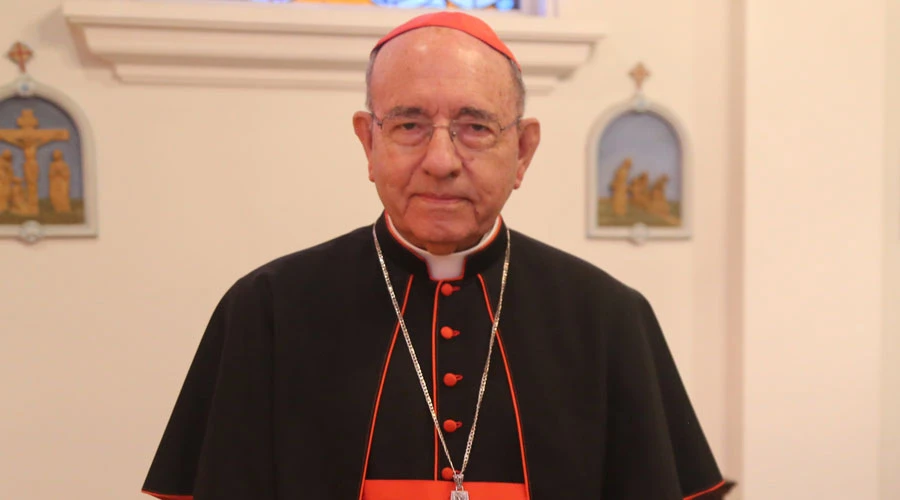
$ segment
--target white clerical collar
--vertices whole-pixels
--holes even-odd
[[[462,277],[466,257],[483,249],[492,241],[499,231],[501,218],[498,216],[491,230],[487,232],[476,246],[462,251],[445,255],[435,255],[408,242],[396,229],[389,216],[385,214],[386,222],[390,232],[399,242],[425,260],[428,266],[430,277],[434,280],[441,280],[458,279]]]

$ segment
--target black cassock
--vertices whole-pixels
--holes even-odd
[[[240,279],[224,296],[210,320],[144,484],[144,492],[166,499],[225,500],[313,499],[320,500],[425,500],[450,498],[449,470],[381,274],[370,226],[331,241],[275,260]],[[535,499],[673,500],[695,498],[718,487],[722,479],[651,308],[643,296],[592,265],[513,231],[508,282],[486,390],[465,480],[472,500]],[[488,346],[492,317],[498,300],[506,242],[505,225],[484,249],[469,256],[459,279],[431,280],[426,263],[393,236],[382,217],[375,223],[389,272],[456,468],[462,462]]]

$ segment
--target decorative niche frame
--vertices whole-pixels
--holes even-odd
[[[637,90],[632,98],[605,110],[591,128],[587,143],[587,176],[586,231],[589,238],[612,239],[627,239],[638,245],[654,239],[689,239],[691,235],[691,214],[692,188],[690,143],[685,129],[675,114],[665,107],[648,99],[640,87],[649,74],[640,63],[631,73],[637,84]]]
[[[17,49],[28,57],[19,63],[21,74],[7,85],[0,87],[0,130],[18,139],[0,140],[0,161],[12,169],[12,175],[18,186],[0,190],[9,198],[0,211],[0,238],[18,238],[27,243],[36,243],[46,238],[97,237],[98,226],[94,139],[87,117],[78,104],[62,92],[33,78],[25,69],[26,59],[31,57],[31,51],[23,44],[17,42],[11,52]]]

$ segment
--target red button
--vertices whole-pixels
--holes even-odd
[[[454,471],[450,467],[446,467],[441,470],[441,475],[443,479],[449,481],[453,480]]]
[[[445,296],[449,296],[460,289],[459,287],[451,285],[450,283],[444,283],[441,287],[441,293]]]
[[[448,419],[443,422],[443,428],[446,432],[451,433],[456,431],[462,426],[462,422],[450,420]]]
[[[443,381],[446,386],[451,387],[455,386],[459,381],[463,379],[463,376],[461,375],[450,373],[446,373],[443,378]]]
[[[443,338],[448,340],[454,337],[459,335],[460,333],[459,331],[455,330],[448,326],[441,327],[440,333]]]

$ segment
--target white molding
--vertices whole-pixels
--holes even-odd
[[[240,86],[362,89],[369,52],[378,38],[413,15],[409,10],[369,7],[304,4],[275,5],[235,2],[116,0],[65,0],[62,13],[73,28],[82,32],[89,51],[111,65],[122,82]],[[484,13],[478,14],[490,23],[516,55],[523,69],[526,85],[532,94],[547,94],[588,60],[604,33],[592,23],[512,13]]]

